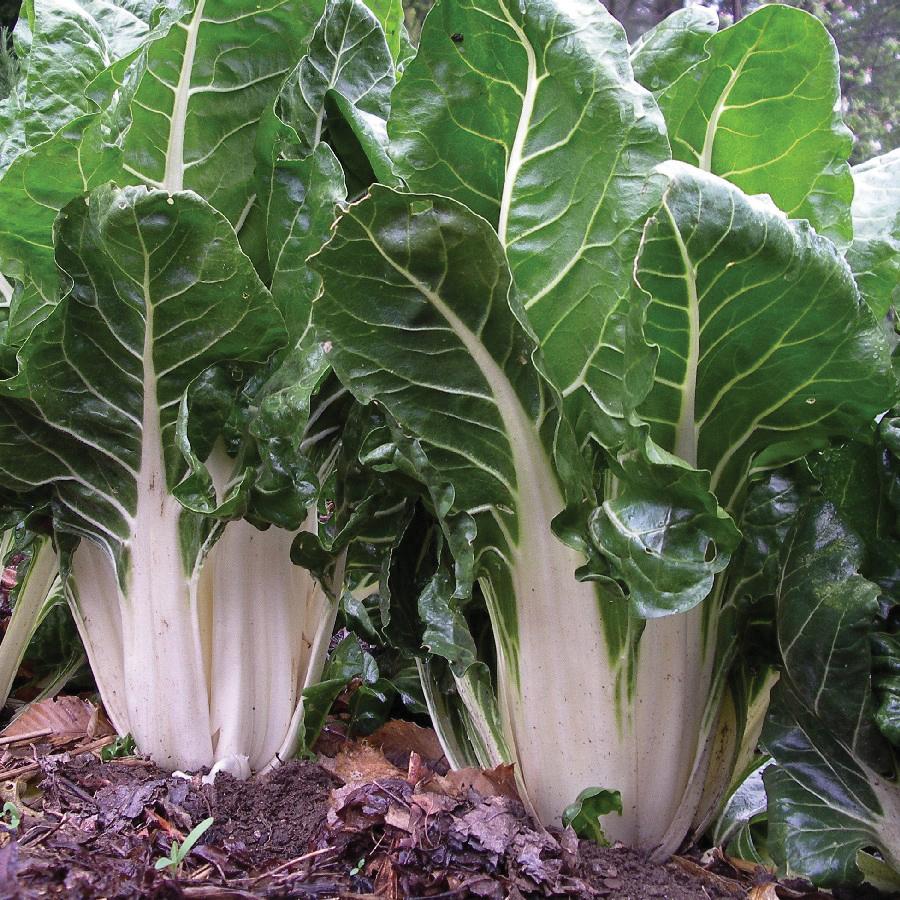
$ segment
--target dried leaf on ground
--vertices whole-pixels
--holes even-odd
[[[436,763],[442,760],[444,756],[440,743],[434,730],[430,728],[424,728],[408,721],[400,720],[390,720],[366,738],[367,743],[382,750],[387,758],[398,765],[414,751],[427,763]]]
[[[6,745],[32,740],[48,743],[56,747],[82,740],[93,740],[106,736],[114,736],[115,732],[102,710],[97,705],[76,696],[62,696],[33,703],[13,722],[0,733],[0,739]]]
[[[421,784],[420,788],[463,798],[472,788],[483,797],[504,796],[518,801],[519,797],[516,785],[513,765],[504,764],[489,770],[466,768],[448,772],[446,776],[433,775]]]
[[[774,883],[768,883],[766,884],[754,886],[750,891],[748,895],[748,900],[780,900]]]
[[[402,778],[406,773],[388,761],[381,750],[366,743],[351,743],[344,746],[333,759],[322,759],[321,764],[348,785],[357,785],[375,781],[379,779]]]

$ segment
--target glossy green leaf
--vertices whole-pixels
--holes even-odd
[[[615,493],[591,514],[589,526],[592,541],[612,565],[614,574],[628,585],[630,605],[641,618],[651,618],[689,610],[701,602],[711,591],[715,575],[724,570],[740,540],[740,534],[730,516],[720,506],[709,488],[709,475],[661,449],[648,439],[646,426],[634,432],[612,463],[611,471],[619,478]]]
[[[405,18],[402,0],[366,0],[366,4],[372,11],[377,18],[384,32],[389,49],[396,65],[409,39],[404,40],[405,36]]]
[[[323,16],[315,30],[306,55],[281,88],[276,108],[279,117],[295,131],[301,142],[300,155],[308,154],[318,146],[327,128],[326,109],[326,96],[330,90],[341,95],[362,112],[386,119],[390,105],[390,94],[394,84],[394,67],[384,34],[375,16],[361,0],[328,0]]]
[[[0,171],[6,169],[16,156],[25,149],[40,144],[75,119],[97,109],[89,98],[87,89],[92,80],[116,60],[132,52],[144,38],[148,29],[147,20],[104,0],[37,0],[32,7],[31,22],[32,35],[24,63],[24,76],[14,95],[4,103],[8,117],[0,146]]]
[[[771,3],[710,38],[705,48],[710,56],[660,95],[659,102],[665,115],[674,157],[726,178],[749,194],[768,194],[789,217],[808,219],[819,232],[845,242],[852,237],[850,213],[853,185],[847,160],[852,144],[851,132],[843,126],[838,112],[839,90],[838,54],[833,41],[820,21],[806,12],[781,4]]]
[[[696,64],[706,58],[705,46],[707,41],[718,30],[718,15],[714,9],[697,5],[693,5],[675,11],[641,36],[631,48],[630,56],[635,78],[639,83],[656,94],[670,87]]]
[[[879,633],[874,636],[872,644],[873,660],[873,685],[878,705],[875,715],[875,722],[882,733],[896,748],[900,748],[900,638],[895,634]]]
[[[636,273],[640,285],[653,297],[647,312],[646,335],[661,348],[653,390],[639,410],[657,443],[711,474],[711,487],[724,506],[733,509],[742,496],[754,457],[766,450],[768,466],[795,458],[831,434],[856,435],[892,402],[895,390],[887,344],[878,324],[858,294],[848,268],[832,244],[802,223],[790,223],[766,198],[752,198],[720,178],[674,161],[664,167],[671,181],[661,210],[648,222]]]
[[[54,256],[53,227],[58,212],[74,198],[120,175],[120,155],[114,147],[99,147],[96,117],[84,116],[67,124],[54,136],[37,147],[25,151],[12,163],[0,182],[0,269],[20,283],[19,291],[12,296],[6,341],[14,347],[20,345],[35,324],[46,316],[58,300],[61,288],[65,290]]]
[[[600,818],[613,812],[622,813],[622,798],[618,791],[596,788],[587,788],[578,795],[575,802],[567,807],[562,814],[563,827],[571,827],[579,837],[592,841],[600,846],[609,846],[609,842],[604,834]]]
[[[762,740],[776,764],[763,775],[769,800],[769,850],[784,871],[804,875],[819,884],[830,885],[861,880],[855,857],[865,847],[876,846],[895,867],[900,861],[900,786],[879,773],[891,764],[888,748],[874,725],[870,674],[872,666],[871,638],[877,613],[877,587],[856,574],[863,558],[860,540],[844,526],[829,503],[813,504],[796,528],[783,553],[784,573],[777,596],[777,630],[783,669]]]
[[[417,56],[409,65],[395,91],[389,132],[396,169],[414,191],[432,191],[460,200],[495,226],[509,261],[517,293],[539,341],[549,379],[564,396],[579,438],[593,431],[608,446],[620,442],[628,412],[645,383],[627,384],[627,367],[639,368],[639,342],[624,359],[632,262],[644,218],[658,204],[660,187],[652,167],[669,156],[661,116],[651,96],[632,79],[624,31],[600,4],[587,0],[531,0],[527,3],[483,0],[473,4],[441,2],[427,18]]]
[[[847,259],[862,294],[877,316],[884,316],[892,304],[900,281],[900,148],[853,167],[854,196],[852,205],[853,241],[847,252]]]
[[[347,179],[339,159],[327,143],[348,119],[378,123],[384,133],[395,69],[380,24],[361,0],[329,0],[310,42],[308,52],[284,81],[271,108],[265,114],[255,149],[260,162],[257,172],[264,204],[269,261],[272,271],[272,292],[284,314],[291,336],[299,339],[308,327],[311,301],[319,286],[319,279],[306,265],[306,259],[326,241],[336,215],[336,205],[347,197]],[[341,111],[336,114],[327,99],[341,100]]]
[[[91,89],[97,98],[108,97],[122,83],[134,92],[126,115],[131,124],[124,141],[125,169],[140,182],[171,193],[185,189],[195,190],[239,228],[253,206],[253,151],[256,125],[265,107],[272,101],[282,80],[304,51],[322,8],[322,0],[274,0],[261,4],[238,0],[214,3],[204,0],[186,0],[166,9],[138,56],[124,60]]]

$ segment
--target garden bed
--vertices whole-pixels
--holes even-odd
[[[641,854],[623,847],[602,848],[576,838],[572,832],[542,831],[530,819],[516,796],[510,770],[449,772],[431,731],[394,721],[364,742],[337,739],[322,742],[319,762],[293,760],[267,775],[242,782],[222,773],[209,785],[199,776],[170,775],[138,756],[100,761],[100,746],[113,740],[96,721],[74,742],[70,732],[8,742],[2,761],[4,793],[22,814],[18,827],[0,839],[0,898],[63,897],[71,898],[266,897],[483,897],[660,898],[678,900],[749,897],[755,900],[826,896],[799,885],[776,884],[767,873],[728,868],[721,854],[711,869],[679,856],[663,867],[647,863]],[[178,870],[155,866],[207,816],[214,820]]]

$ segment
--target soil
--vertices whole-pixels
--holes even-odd
[[[506,898],[549,897],[687,900],[746,896],[713,874],[703,881],[673,864],[651,867],[638,853],[624,848],[600,848],[577,839],[571,832],[551,834],[534,828],[517,799],[501,794],[486,797],[466,782],[452,783],[413,758],[420,778],[415,783],[396,775],[356,784],[339,761],[331,766],[345,778],[311,762],[290,762],[266,777],[240,782],[220,774],[212,785],[165,774],[140,758],[101,762],[91,753],[39,756],[38,800],[20,800],[25,816],[0,851],[0,898],[7,900],[42,897],[90,898],[263,897],[473,897]],[[215,820],[177,873],[156,871],[153,864],[207,815]],[[387,774],[395,768],[381,755]],[[359,755],[350,762],[359,768]]]
[[[22,815],[15,828],[0,819],[0,900],[29,900],[40,897],[168,900],[172,898],[377,898],[486,898],[496,900],[557,897],[575,900],[718,900],[739,897],[749,900],[835,900],[800,881],[779,882],[764,869],[729,859],[719,851],[675,857],[664,866],[650,864],[641,853],[619,846],[602,848],[567,831],[541,829],[528,817],[518,797],[512,767],[450,771],[434,732],[405,721],[391,721],[365,740],[349,740],[339,720],[331,718],[317,746],[317,761],[290,761],[267,775],[241,782],[223,773],[213,781],[162,772],[148,760],[133,756],[102,762],[98,755],[115,737],[97,706],[78,698],[67,697],[32,705],[27,715],[0,733],[0,805],[9,800]],[[157,868],[201,821],[214,820],[177,868]],[[869,900],[846,893],[840,900]]]

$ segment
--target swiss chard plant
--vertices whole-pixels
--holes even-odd
[[[429,692],[450,758],[474,753],[484,765],[514,760],[523,796],[540,820],[550,824],[586,787],[620,791],[624,814],[607,822],[608,835],[665,855],[708,821],[734,773],[756,746],[773,679],[753,677],[744,655],[754,547],[741,542],[752,530],[754,481],[836,438],[867,434],[897,394],[886,333],[862,297],[844,255],[852,235],[849,135],[834,112],[838,95],[835,45],[813,18],[787,7],[768,7],[715,36],[708,14],[684,11],[632,49],[619,25],[596,3],[441,3],[428,16],[419,49],[393,92],[388,152],[404,187],[377,186],[343,213],[327,246],[310,262],[324,282],[312,316],[336,373],[361,403],[377,403],[387,418],[368,443],[372,461],[420,481],[422,502],[440,525],[443,547],[417,601],[425,646],[448,661],[464,713],[452,713]],[[486,650],[471,636],[466,617],[479,596],[490,618],[494,646]],[[495,691],[485,691],[483,673],[493,669]]]
[[[47,0],[30,6],[16,33],[24,80],[4,105],[10,122],[0,197],[6,209],[0,264],[9,290],[4,344],[8,374],[0,389],[3,484],[20,508],[49,511],[54,539],[44,538],[28,579],[47,581],[59,561],[67,595],[107,711],[120,734],[132,733],[139,749],[170,770],[219,765],[246,775],[294,755],[303,737],[303,692],[320,679],[346,574],[359,566],[378,569],[378,543],[403,505],[381,515],[378,486],[369,476],[364,499],[353,466],[341,462],[349,395],[330,375],[320,347],[308,338],[309,288],[316,283],[303,264],[346,193],[343,165],[325,141],[343,134],[344,158],[353,161],[353,104],[373,91],[386,102],[396,69],[381,23],[361,2],[171,3],[156,9]],[[73,38],[65,60],[58,53],[60,34],[89,33],[87,48]],[[2,649],[13,671],[23,646],[13,633]],[[32,604],[17,603],[23,622],[47,592],[35,591]],[[317,573],[290,561],[295,542]],[[374,110],[362,103],[368,127]]]
[[[58,570],[106,708],[118,730],[168,769],[219,765],[241,774],[270,768],[311,740],[348,676],[363,677],[352,715],[364,731],[397,692],[351,637],[324,661],[342,596],[346,619],[415,658],[425,701],[452,765],[514,763],[523,800],[548,825],[586,798],[604,798],[603,833],[664,857],[716,819],[716,835],[825,884],[855,879],[860,850],[896,866],[896,590],[891,409],[899,402],[889,326],[899,267],[897,152],[850,169],[833,40],[811,15],[771,5],[718,32],[715,13],[691,6],[672,15],[631,47],[619,23],[595,0],[438,0],[414,51],[402,26],[401,4],[338,0],[172,0],[161,5],[105,0],[33,0],[14,34],[20,77],[0,107],[4,130],[0,153],[0,467],[9,525],[23,520],[37,536],[10,630],[0,649],[0,689],[7,689]],[[769,820],[766,853],[756,846],[765,804]]]

